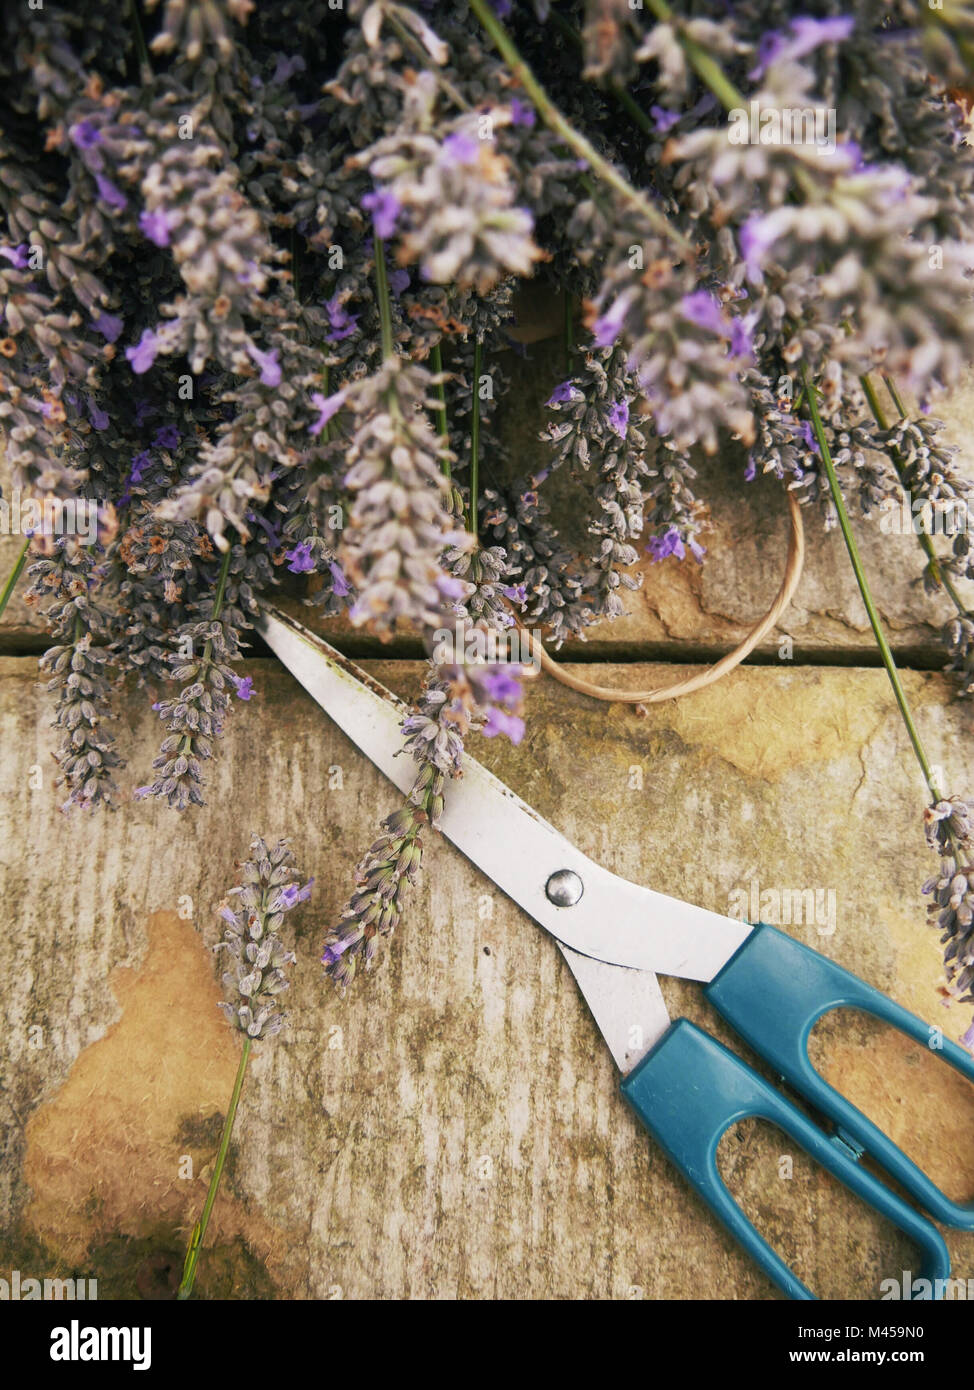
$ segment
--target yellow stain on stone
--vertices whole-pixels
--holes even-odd
[[[837,672],[804,667],[799,672],[782,671],[770,683],[760,668],[739,668],[708,687],[675,700],[648,705],[645,716],[637,720],[631,706],[605,702],[598,707],[616,724],[629,724],[629,739],[601,740],[589,749],[593,758],[628,759],[635,746],[645,746],[650,733],[657,730],[676,734],[684,744],[707,758],[717,758],[747,776],[774,784],[801,766],[845,759],[866,746],[887,721],[895,726],[898,716],[882,672],[863,698],[861,672],[849,672],[850,699],[836,699]],[[649,663],[620,668],[619,690],[661,689],[682,679],[697,669]],[[586,733],[574,712],[561,709],[557,723],[545,730],[553,741],[570,741],[574,746]],[[548,712],[548,691],[539,689],[537,683],[528,698]],[[566,671],[591,679],[591,667],[566,662]],[[915,706],[923,703],[923,690],[911,696]],[[591,704],[583,694],[576,699]]]
[[[850,750],[864,747],[894,711],[884,698],[837,702],[834,682],[805,667],[801,672],[787,673],[769,690],[758,671],[734,672],[714,685],[669,705],[666,717],[670,726],[688,745],[703,746],[745,775],[773,783],[803,766],[848,757]],[[877,689],[877,697],[886,695]]]
[[[109,980],[123,1013],[104,1037],[81,1052],[58,1093],[35,1111],[28,1123],[25,1174],[33,1194],[26,1221],[47,1244],[68,1259],[77,1261],[102,1235],[141,1234],[170,1220],[190,1229],[201,1208],[206,1186],[199,1170],[214,1154],[196,1152],[177,1136],[186,1123],[226,1113],[240,1052],[216,1002],[220,999],[208,953],[191,925],[170,912],[157,912],[147,919],[148,951],[140,969],[118,968]],[[270,1231],[262,1220],[248,1222],[223,1187],[208,1239],[240,1233],[266,1250]],[[180,1158],[188,1150],[194,1159],[194,1180],[179,1177]]]

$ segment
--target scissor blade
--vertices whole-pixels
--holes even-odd
[[[745,940],[751,927],[629,882],[592,861],[476,760],[465,754],[462,777],[449,782],[439,829],[481,870],[553,937],[577,952],[612,964],[709,981]],[[275,654],[341,729],[403,793],[409,790],[416,774],[415,764],[409,757],[395,756],[403,744],[399,728],[406,706],[347,659],[295,621],[268,606],[256,625]],[[577,875],[584,891],[574,906],[557,906],[545,892],[552,875],[567,870]]]
[[[559,947],[620,1071],[626,1075],[659,1040],[670,1025],[670,1018],[657,977],[653,972],[620,967],[577,953],[559,942]]]

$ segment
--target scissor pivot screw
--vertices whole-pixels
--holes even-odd
[[[584,893],[584,886],[578,874],[571,870],[564,869],[552,873],[546,883],[546,895],[551,903],[560,907],[571,907],[578,903]]]

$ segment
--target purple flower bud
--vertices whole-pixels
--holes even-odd
[[[681,117],[681,113],[670,111],[657,105],[651,105],[648,112],[653,119],[657,132],[664,134],[677,124]]]
[[[394,236],[397,219],[403,206],[389,189],[380,189],[365,195],[362,199],[362,209],[372,213],[375,232],[378,237],[384,240]]]
[[[277,360],[278,354],[278,349],[272,349],[266,353],[257,348],[254,344],[248,341],[246,349],[251,358],[260,369],[260,380],[263,385],[270,387],[276,387],[280,384],[282,376],[281,368]]]
[[[147,450],[138,453],[133,459],[131,473],[129,479],[129,485],[135,485],[141,482],[144,473],[151,463],[151,456]]]
[[[329,570],[332,576],[333,582],[333,594],[337,597],[345,597],[351,592],[345,576],[340,566],[332,560],[329,564]]]
[[[536,113],[531,105],[523,102],[516,96],[511,99],[511,118],[514,125],[530,128],[534,127],[536,123]]]
[[[674,527],[670,527],[662,536],[651,537],[647,549],[654,561],[660,561],[673,554],[679,559],[685,558],[685,549],[678,530]]]
[[[299,54],[288,56],[282,54],[278,56],[277,63],[271,81],[276,84],[281,84],[289,80],[291,76],[306,70],[306,60]]]
[[[329,420],[339,411],[345,399],[346,393],[343,389],[326,398],[320,393],[312,393],[310,397],[311,404],[319,411],[319,417],[309,428],[309,432],[314,436],[320,434]]]
[[[467,591],[464,582],[453,576],[444,574],[437,577],[436,585],[439,592],[448,599],[462,599]]]
[[[407,270],[403,268],[398,268],[390,273],[388,277],[389,286],[393,294],[398,298],[410,285],[410,276]]]
[[[27,269],[29,265],[28,256],[28,244],[24,242],[13,248],[4,246],[0,248],[0,255],[12,263],[18,269]]]
[[[353,937],[348,937],[343,940],[337,941],[326,946],[321,959],[323,964],[330,965],[337,963],[340,959],[341,955],[353,945]]]
[[[285,551],[285,558],[290,562],[287,567],[289,571],[296,574],[314,571],[315,565],[309,542],[303,541],[290,551]]]
[[[524,721],[519,717],[508,713],[492,705],[488,711],[487,720],[482,731],[485,737],[494,737],[500,734],[506,734],[514,745],[519,744],[523,738],[525,730]]]
[[[108,428],[110,422],[108,414],[103,410],[99,408],[90,395],[86,397],[88,406],[89,414],[93,428],[99,431],[102,431]]]
[[[276,549],[280,547],[280,538],[275,528],[271,526],[267,519],[259,514],[248,512],[246,515],[246,519],[258,525],[265,533],[270,541],[272,546]]]
[[[816,454],[820,453],[818,441],[815,435],[811,422],[807,420],[802,420],[800,426],[800,432],[809,450]]]
[[[756,320],[756,315],[742,316],[731,316],[730,355],[735,358],[744,357],[753,359],[753,325]]]
[[[125,351],[126,357],[135,373],[140,375],[146,372],[152,365],[158,352],[159,344],[158,336],[152,329],[144,329],[138,345],[127,347]]]
[[[739,236],[740,250],[751,280],[760,278],[761,269],[766,253],[777,239],[783,229],[783,222],[790,214],[788,208],[780,208],[767,215],[756,214],[751,217],[741,226]]]
[[[99,143],[102,138],[101,133],[91,121],[83,120],[76,123],[69,128],[69,137],[74,145],[81,150],[89,150]]]
[[[337,294],[329,300],[323,302],[328,316],[332,331],[325,336],[329,342],[339,342],[355,333],[359,315],[349,314],[341,303]]]
[[[441,150],[444,163],[449,167],[458,166],[469,166],[477,160],[479,153],[479,147],[478,142],[464,132],[456,131],[446,137],[442,144]]]
[[[119,317],[108,313],[99,311],[94,314],[91,321],[96,330],[109,342],[114,343],[120,335],[124,326],[123,320]]]
[[[171,449],[178,447],[181,439],[181,432],[174,425],[165,425],[158,429],[152,443],[157,447]]]
[[[284,907],[289,909],[298,903],[310,899],[312,886],[315,881],[313,877],[303,888],[294,883],[282,889],[279,896]]]
[[[106,177],[100,173],[95,173],[95,179],[99,196],[103,202],[112,207],[120,210],[127,207],[127,199],[116,186]]]
[[[549,406],[570,402],[580,397],[581,393],[575,388],[573,381],[569,379],[557,385],[546,403]]]
[[[139,226],[146,238],[158,247],[162,248],[168,246],[170,241],[170,224],[166,213],[162,209],[154,211],[143,210],[140,214],[138,220]]]
[[[624,296],[620,296],[615,302],[608,312],[598,317],[592,326],[593,340],[597,347],[610,347],[618,338],[622,330],[628,305]]]
[[[748,76],[753,80],[760,80],[771,64],[798,60],[823,44],[841,42],[850,36],[856,22],[852,16],[835,16],[822,19],[801,16],[791,21],[789,38],[779,31],[771,31],[764,35],[758,48],[758,63]]]
[[[613,404],[609,411],[607,418],[610,429],[620,437],[624,439],[627,431],[629,416],[629,403],[625,398]]]
[[[241,678],[235,678],[236,693],[239,699],[245,701],[249,701],[253,693],[253,680],[250,676]]]
[[[697,326],[722,337],[728,337],[728,325],[715,299],[707,290],[702,289],[683,297],[680,307],[683,317]]]
[[[522,695],[520,684],[509,668],[499,667],[484,673],[481,683],[491,699],[501,705],[510,707],[517,704]]]

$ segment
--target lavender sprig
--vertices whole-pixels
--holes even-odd
[[[254,834],[250,846],[252,858],[238,866],[242,881],[221,905],[220,915],[225,924],[223,938],[214,949],[227,951],[234,965],[222,977],[231,998],[220,1005],[232,1026],[244,1036],[241,1056],[201,1219],[194,1225],[176,1298],[183,1300],[191,1297],[202,1246],[224,1168],[252,1045],[279,1032],[286,1018],[276,1001],[291,986],[285,972],[296,960],[294,953],[285,949],[278,934],[286,912],[310,897],[313,880],[302,886],[288,842],[282,838],[273,849],[260,837]]]

